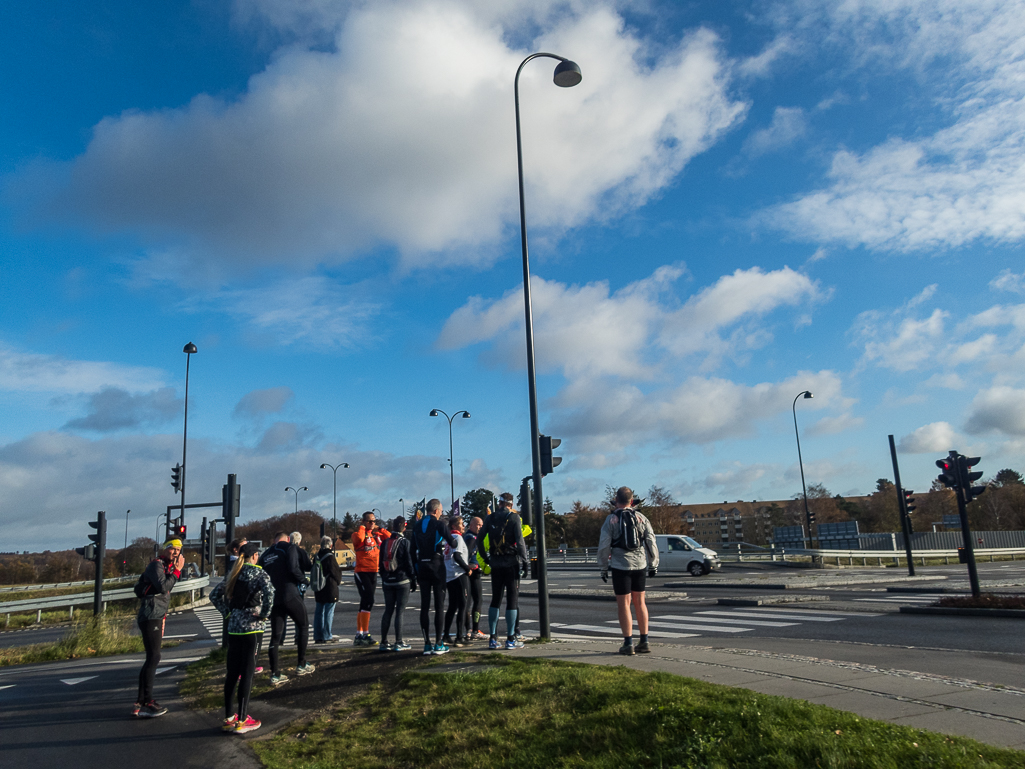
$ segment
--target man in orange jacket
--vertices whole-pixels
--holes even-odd
[[[356,558],[356,565],[354,571],[354,578],[360,598],[360,604],[357,619],[357,634],[354,640],[354,646],[376,646],[377,642],[370,635],[369,631],[371,610],[373,606],[379,568],[380,544],[392,534],[386,529],[378,528],[374,513],[369,511],[363,513],[360,528],[351,536]]]

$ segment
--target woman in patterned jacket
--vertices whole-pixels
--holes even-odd
[[[226,732],[245,733],[259,728],[262,723],[247,713],[248,705],[256,663],[257,642],[264,632],[273,601],[274,591],[269,575],[257,564],[259,549],[255,543],[248,543],[241,548],[240,555],[228,577],[212,590],[210,601],[227,620],[228,632],[227,669],[224,687],[225,717],[222,728]],[[238,709],[232,708],[236,686],[238,691]]]

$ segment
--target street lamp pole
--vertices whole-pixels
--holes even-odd
[[[327,469],[329,468],[333,470],[333,525],[335,538],[337,535],[336,497],[337,493],[337,470],[342,467],[349,468],[349,464],[344,462],[337,465],[331,465],[327,463],[323,463],[320,465],[320,469]]]
[[[297,526],[298,520],[297,521],[298,505],[298,495],[300,491],[307,491],[308,487],[304,486],[299,488],[289,487],[284,488],[287,491],[293,491],[295,495],[295,503],[294,522],[294,526],[298,527]]]
[[[182,467],[180,477],[180,484],[181,506],[179,520],[179,525],[185,525],[184,511],[185,509],[185,496],[187,473],[187,464],[186,460],[187,442],[188,402],[189,375],[191,354],[197,353],[197,348],[194,344],[190,342],[183,347],[183,351],[187,356],[186,380],[185,385],[185,401],[183,435],[183,450]]]
[[[526,64],[535,58],[544,57],[558,60],[553,79],[558,87],[573,87],[582,81],[581,70],[576,63],[555,54],[539,52],[525,58],[517,70],[514,82],[514,93],[520,216],[528,384],[531,431],[530,438],[535,504],[537,510],[535,536],[538,565],[539,627],[541,637],[547,639],[551,637],[548,598],[543,507],[542,476],[540,463],[539,424],[536,387],[527,231],[526,224],[521,129],[518,83],[520,74]]]
[[[405,517],[404,504],[404,500],[405,499],[401,498],[399,499],[400,505],[400,517]]]
[[[435,417],[440,414],[445,416],[448,420],[450,437],[450,474],[451,498],[452,512],[455,508],[454,501],[454,474],[453,451],[453,442],[452,423],[455,417],[462,415],[464,419],[470,418],[470,413],[464,410],[455,412],[450,416],[442,410],[436,409],[432,409],[429,416]]]
[[[804,400],[813,398],[813,394],[807,390],[800,393],[795,397],[792,407],[799,459],[799,463],[802,483],[802,488],[805,512],[806,516],[805,521],[808,528],[808,537],[811,538],[811,518],[808,503],[800,444],[798,427],[796,415],[796,402],[803,396]]]
[[[122,566],[122,577],[124,577],[126,573],[127,542],[128,536],[128,519],[131,511],[129,508],[126,512],[126,523],[125,536],[124,547],[122,553],[122,557],[123,561]]]

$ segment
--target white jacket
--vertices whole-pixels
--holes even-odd
[[[659,561],[657,542],[650,523],[643,514],[635,512],[637,523],[637,531],[640,547],[632,551],[612,547],[612,541],[619,536],[621,528],[619,510],[608,515],[601,530],[597,556],[599,568],[604,569],[609,567],[619,570],[633,570],[657,568]]]

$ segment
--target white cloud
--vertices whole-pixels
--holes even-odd
[[[937,309],[926,319],[904,318],[894,327],[894,319],[876,311],[868,311],[860,314],[855,322],[854,333],[864,348],[864,360],[876,362],[881,366],[901,372],[907,372],[935,362],[936,349],[943,343],[944,320],[949,314]]]
[[[15,177],[7,192],[37,219],[75,220],[96,231],[138,233],[159,260],[177,265],[165,275],[202,272],[224,274],[225,265],[285,264],[305,268],[346,258],[382,244],[397,247],[408,265],[443,262],[483,263],[494,257],[486,246],[496,243],[517,215],[511,80],[527,50],[509,44],[510,36],[531,47],[570,54],[582,67],[585,79],[574,89],[553,86],[551,59],[529,65],[520,77],[525,163],[532,224],[556,232],[638,207],[665,188],[687,164],[740,119],[746,107],[728,95],[728,69],[715,34],[697,29],[669,48],[640,39],[609,5],[575,3],[536,16],[541,23],[528,43],[514,4],[498,15],[475,2],[382,2],[349,6],[342,14],[325,5],[285,4],[274,22],[286,27],[336,30],[334,51],[286,45],[234,102],[200,93],[185,107],[107,117],[97,124],[85,153],[71,162],[36,165]],[[260,13],[274,14],[275,4],[259,3]]]
[[[864,424],[864,418],[860,417],[855,417],[850,414],[845,412],[835,417],[825,417],[821,419],[809,428],[808,432],[809,436],[830,435],[837,434],[848,431],[861,428]]]
[[[94,393],[106,387],[120,388],[134,392],[157,390],[165,384],[164,372],[154,368],[131,366],[108,362],[74,360],[55,355],[48,355],[20,351],[0,343],[0,390],[28,392],[79,393]]]
[[[370,320],[379,313],[380,305],[366,299],[367,291],[357,286],[342,285],[321,276],[307,276],[283,280],[266,286],[244,289],[224,289],[187,302],[183,306],[188,311],[221,311],[247,322],[253,333],[265,335],[282,345],[300,344],[327,349],[357,349],[373,340],[368,327]]]
[[[1025,294],[1025,273],[1019,274],[1014,273],[1009,269],[1005,269],[988,284],[994,290],[998,290]]]
[[[743,151],[749,155],[755,157],[781,149],[792,144],[807,133],[807,120],[802,108],[796,108],[776,107],[770,126],[766,128],[757,130],[748,136],[743,145]]]
[[[760,481],[770,474],[778,474],[779,469],[776,465],[758,464],[745,465],[738,462],[732,462],[726,464],[721,470],[711,473],[704,478],[701,485],[707,489],[722,489],[726,495],[732,498],[738,498],[746,493]]]
[[[1025,80],[1022,76],[1025,33],[1025,5],[1020,0],[965,3],[958,0],[883,2],[856,1],[834,4],[799,3],[805,34],[825,41],[852,53],[857,66],[901,67],[913,71],[949,118],[949,125],[927,137],[895,137],[862,153],[839,149],[828,172],[828,186],[771,209],[761,220],[769,227],[780,227],[810,240],[899,251],[954,247],[978,241],[1019,242],[1025,235],[1025,164],[1020,150],[1025,137]]]
[[[949,423],[942,421],[925,425],[902,437],[898,443],[898,449],[904,453],[915,454],[945,452],[954,447],[957,442],[957,434]]]
[[[974,399],[964,428],[969,434],[976,435],[989,432],[996,432],[1011,436],[1025,436],[1025,390],[1004,386],[996,386],[980,392]]]
[[[164,424],[182,413],[184,400],[177,397],[174,388],[166,387],[151,392],[134,395],[120,388],[106,388],[90,396],[87,416],[71,420],[65,425],[65,429],[87,430],[101,432],[109,432],[122,429]]]

